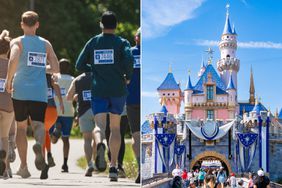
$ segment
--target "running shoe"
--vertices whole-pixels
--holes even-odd
[[[118,181],[118,171],[116,167],[110,167],[109,171],[109,175],[110,181]]]
[[[7,170],[5,170],[3,174],[3,179],[5,180],[9,179],[9,175]]]
[[[48,175],[49,167],[48,165],[45,165],[45,167],[41,172],[40,179],[48,179]]]
[[[118,177],[121,178],[126,178],[126,174],[124,170],[120,165],[117,170],[118,170]]]
[[[68,165],[66,164],[65,163],[62,167],[61,172],[64,173],[68,173],[69,172],[68,169]]]
[[[10,178],[14,177],[12,175],[12,171],[10,167],[9,169],[8,167],[7,172]]]
[[[5,157],[6,159],[6,151],[2,150],[0,152],[0,176],[3,176],[3,174],[6,168]]]
[[[8,158],[9,162],[13,163],[14,162],[16,158],[15,147],[15,143],[13,142],[9,142],[9,147]]]
[[[31,175],[29,171],[28,170],[27,166],[23,168],[21,168],[19,169],[16,174],[22,177],[23,178],[29,178]]]
[[[35,154],[35,165],[38,170],[42,170],[44,169],[46,165],[45,160],[42,154],[42,149],[41,144],[37,143],[36,142],[33,146],[33,150]]]
[[[105,148],[106,150],[105,144],[101,143],[100,142],[97,146],[97,155],[95,161],[96,166],[99,171],[102,172],[106,170],[107,166],[107,164],[105,158]]]
[[[51,140],[52,143],[55,144],[56,144],[59,139],[61,136],[61,130],[55,127],[53,131],[50,136]]]
[[[48,165],[50,168],[56,166],[55,161],[54,163],[54,158],[51,156],[49,156],[47,157]]]
[[[88,177],[92,177],[92,174],[94,170],[94,167],[89,167],[86,172],[85,176]]]

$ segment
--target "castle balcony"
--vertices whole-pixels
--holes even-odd
[[[236,41],[229,41],[223,40],[225,41],[221,41],[219,44],[220,51],[221,50],[227,48],[232,48],[237,49],[237,45]]]
[[[228,57],[220,59],[217,63],[217,68],[219,72],[222,72],[224,70],[233,70],[238,72],[240,67],[240,60],[236,58],[231,57]]]
[[[216,108],[220,108],[218,109],[226,108],[228,107],[228,103],[224,102],[217,102],[210,101],[206,102],[201,102],[195,103],[188,105],[185,106],[185,111],[190,109],[197,108],[211,108],[209,107]]]

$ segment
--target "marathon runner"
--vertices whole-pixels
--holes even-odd
[[[103,143],[106,125],[106,117],[109,112],[110,116],[110,125],[111,133],[109,141],[110,145],[111,157],[109,173],[109,177],[111,181],[118,181],[117,162],[118,154],[120,147],[121,140],[120,131],[120,116],[123,110],[125,104],[127,93],[126,84],[129,83],[132,75],[133,67],[133,57],[130,50],[130,45],[128,41],[120,37],[115,35],[115,30],[117,26],[117,20],[114,12],[108,11],[102,14],[100,25],[102,32],[101,34],[95,36],[88,41],[84,47],[77,60],[76,65],[77,70],[87,72],[92,71],[92,108],[97,129],[94,131],[98,139],[96,140],[97,148],[97,155],[95,163],[99,171],[103,171],[106,169],[105,152],[105,146]]]
[[[36,35],[36,31],[39,27],[39,17],[37,13],[32,11],[27,11],[22,14],[21,21],[21,27],[24,33],[24,35],[12,40],[10,45],[11,51],[7,75],[6,82],[6,88],[8,92],[12,93],[12,97],[15,115],[15,119],[17,123],[17,136],[16,138],[17,146],[21,163],[19,170],[17,174],[24,178],[30,177],[27,164],[27,140],[26,133],[28,118],[30,117],[32,121],[32,125],[36,142],[33,147],[33,150],[36,156],[35,159],[35,164],[37,169],[42,171],[41,174],[40,179],[47,179],[49,167],[45,162],[43,155],[42,149],[45,139],[44,121],[47,104],[47,89],[46,72],[53,73],[58,73],[59,71],[58,60],[49,41]],[[51,65],[46,65],[47,60]]]
[[[95,125],[93,114],[91,107],[91,87],[92,77],[91,72],[87,72],[80,75],[73,80],[67,94],[67,100],[73,101],[71,100],[73,100],[77,102],[78,120],[80,128],[81,133],[82,132],[84,140],[84,147],[85,157],[87,161],[88,167],[85,176],[91,177],[94,170],[97,170],[95,165],[92,160],[92,156],[96,158],[96,147],[95,140],[93,132]],[[93,147],[92,144],[92,140],[93,142]]]

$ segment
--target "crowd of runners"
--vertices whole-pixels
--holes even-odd
[[[5,30],[0,35],[0,158],[0,174],[4,179],[12,178],[13,174],[9,164],[16,159],[16,149],[21,163],[16,174],[24,178],[28,178],[32,175],[29,171],[27,159],[27,126],[32,126],[33,134],[35,141],[33,148],[35,155],[35,166],[41,172],[40,179],[47,179],[49,169],[57,164],[52,155],[51,143],[55,144],[61,138],[63,142],[63,157],[62,172],[69,173],[68,164],[69,151],[71,147],[84,147],[84,153],[88,166],[85,176],[91,176],[94,171],[104,172],[109,164],[109,175],[110,181],[117,181],[119,177],[125,177],[123,166],[123,159],[125,148],[124,140],[125,124],[129,124],[132,135],[133,148],[138,164],[138,176],[135,182],[140,184],[140,45],[140,30],[136,31],[135,40],[136,44],[133,48],[128,41],[116,35],[117,19],[114,13],[109,11],[103,13],[100,22],[102,33],[95,36],[86,43],[77,59],[75,67],[81,74],[75,78],[69,74],[72,67],[70,60],[63,58],[58,60],[50,42],[43,38],[36,35],[36,31],[39,27],[39,17],[37,13],[32,11],[27,11],[21,15],[21,27],[23,35],[13,39],[9,35],[9,31]],[[78,121],[84,140],[84,146],[70,146],[69,138],[74,120]],[[107,147],[109,162],[105,159],[105,155]],[[72,106],[76,103],[76,109]]]

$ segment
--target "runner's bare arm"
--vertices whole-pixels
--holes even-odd
[[[70,101],[72,101],[74,97],[75,93],[75,79],[74,79],[71,84],[66,96],[66,99]]]
[[[60,104],[60,108],[63,115],[64,113],[64,107],[63,100],[61,94],[60,88],[58,84],[52,79],[51,82],[51,84],[53,87],[55,94],[58,98]]]
[[[11,47],[10,57],[9,61],[7,74],[6,81],[6,88],[7,92],[11,93],[12,91],[12,80],[16,72],[17,66],[18,65],[20,56],[21,50],[20,40],[17,38],[11,41],[10,49]]]
[[[49,63],[50,64],[46,66],[46,72],[49,73],[58,73],[60,72],[59,67],[59,63],[56,55],[51,44],[49,43],[51,42],[46,41],[46,48],[47,56],[47,60]]]

